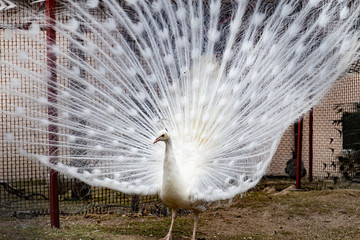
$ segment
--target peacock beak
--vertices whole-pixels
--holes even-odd
[[[156,139],[153,143],[154,144],[156,143],[161,139],[157,138]]]

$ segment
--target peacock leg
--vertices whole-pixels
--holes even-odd
[[[172,238],[172,230],[176,216],[177,216],[177,209],[172,209],[172,219],[169,231],[168,234],[165,236],[166,237],[160,240],[171,240]]]
[[[196,235],[196,231],[198,223],[199,218],[199,214],[198,212],[194,212],[194,226],[192,238],[191,240],[195,240]]]

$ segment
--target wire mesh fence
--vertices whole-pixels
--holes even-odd
[[[344,170],[344,166],[340,159],[349,153],[355,153],[359,150],[360,138],[360,125],[359,116],[360,110],[359,106],[360,100],[360,76],[358,70],[358,62],[352,66],[347,74],[341,79],[338,82],[318,105],[314,107],[313,138],[313,153],[314,157],[313,168],[313,175],[320,179],[340,185],[347,184],[359,188],[356,182],[346,177],[347,173]],[[352,169],[354,175],[358,171],[356,168],[356,161],[354,158]],[[308,149],[304,149],[304,154],[308,155]],[[359,156],[356,160],[359,161]]]
[[[13,96],[1,94],[1,139],[0,152],[0,213],[14,213],[18,216],[23,215],[45,214],[49,213],[49,170],[41,164],[27,160],[24,152],[30,151],[29,146],[25,144],[21,150],[14,147],[10,141],[13,135],[20,136],[23,142],[37,142],[37,146],[31,145],[31,151],[40,154],[49,150],[42,143],[47,143],[49,136],[45,133],[41,135],[31,132],[34,123],[18,118],[11,118],[5,115],[5,111],[25,111],[29,114],[47,115],[46,107],[28,110],[33,106],[18,96]],[[157,196],[144,196],[129,195],[103,188],[92,187],[80,181],[63,175],[59,175],[59,190],[60,210],[62,214],[111,213],[124,214],[122,213],[145,211],[156,215],[166,214],[166,210],[161,203]],[[20,33],[34,27],[28,23],[36,17],[36,21],[44,22],[46,18],[38,16],[44,16],[45,6],[44,2],[30,5],[30,2],[17,2],[21,5],[32,6],[23,12],[19,7],[0,12],[0,57],[6,61],[16,63],[26,68],[30,68],[40,76],[46,74],[46,49],[37,41],[46,41],[45,29],[41,29],[36,40],[25,37]],[[23,93],[34,96],[34,99],[46,98],[46,84],[40,81],[37,89],[30,88],[26,76],[18,74],[5,64],[1,66],[1,85],[10,85],[15,87]],[[68,48],[78,59],[83,55],[81,51],[68,44],[67,39],[58,36],[56,40],[59,47]],[[21,62],[22,55],[29,51],[32,61],[42,61],[44,68],[36,69],[30,64]],[[76,88],[83,87],[69,79],[57,79],[65,84],[69,84]],[[60,153],[64,155],[70,151],[76,151],[76,149],[59,149]],[[64,67],[68,65],[63,59],[57,58]],[[66,17],[58,13],[57,18],[65,21]],[[102,14],[100,10],[92,14]],[[14,126],[23,126],[15,130]],[[90,64],[92,59],[86,59]],[[85,121],[78,124],[87,124]],[[75,109],[77,102],[74,102]],[[16,123],[11,121],[21,121]]]
[[[358,62],[353,65],[349,71],[313,110],[313,157],[312,174],[319,185],[329,182],[336,184],[342,180],[354,186],[360,181],[356,155],[359,151],[360,133],[360,79]],[[0,150],[0,214],[16,213],[17,217],[23,214],[49,214],[49,184],[48,180],[49,170],[38,163],[27,160],[21,149],[17,149],[6,141],[1,141]],[[131,212],[145,212],[159,215],[166,214],[166,210],[157,196],[144,196],[129,195],[103,188],[92,187],[75,179],[59,174],[59,190],[60,210],[62,214],[111,213],[121,214]],[[30,28],[29,19],[33,16],[44,12],[44,3],[32,4],[32,11],[22,11],[18,8],[0,12],[0,57],[7,61],[21,64],[21,58],[24,51],[30,52],[32,59],[46,63],[46,49],[35,41],[25,37],[18,32]],[[292,176],[296,167],[296,136],[297,128],[294,124],[288,128],[284,135],[267,173],[270,176]],[[9,133],[15,133],[26,142],[47,142],[49,137],[45,134],[40,136],[29,131],[33,126],[25,120],[10,118],[1,113],[1,140],[8,139],[12,137]],[[46,97],[46,91],[40,87],[35,90],[27,85],[24,76],[16,75],[7,65],[1,65],[0,69],[1,73],[0,83],[19,87],[23,93],[32,95],[38,98],[42,96]],[[1,94],[1,111],[28,111],[31,105],[13,96]],[[305,174],[309,175],[309,115],[305,115],[303,120],[302,157]],[[67,43],[66,39],[58,37],[56,40],[59,46],[69,48],[76,57],[81,58],[83,53]],[[34,152],[41,153],[49,150],[40,144]],[[83,87],[67,79],[58,79],[58,81],[65,81],[77,88]],[[33,113],[45,114],[47,109],[36,109]],[[41,33],[38,37],[46,40],[44,29],[40,29]],[[30,64],[26,64],[25,68],[35,68]],[[14,129],[10,126],[21,126],[21,129]],[[33,69],[41,73],[46,69]],[[74,151],[74,149],[64,149],[61,151]],[[22,121],[11,125],[11,121]],[[14,109],[14,106],[21,106],[21,109]],[[58,14],[58,18],[67,18]],[[103,14],[99,11],[92,14]],[[28,150],[24,145],[24,152]]]
[[[349,70],[317,105],[313,109],[311,122],[309,113],[303,116],[303,120],[301,158],[303,163],[304,179],[308,179],[309,175],[310,164],[312,169],[312,174],[315,184],[319,187],[325,186],[330,184],[334,187],[350,187],[359,188],[357,177],[360,173],[358,167],[359,162],[360,126],[360,85],[359,62],[355,62]],[[285,133],[271,164],[269,168],[268,174],[276,176],[287,176],[291,175],[285,169],[292,169],[293,174],[296,170],[296,134],[297,126],[293,125]],[[312,136],[312,164],[309,162],[310,154],[310,133]],[[312,129],[310,132],[310,125],[312,125]]]

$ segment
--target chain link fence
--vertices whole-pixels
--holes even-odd
[[[349,70],[313,109],[312,114],[312,120],[310,120],[310,112],[303,117],[302,140],[301,157],[303,165],[302,174],[305,180],[309,178],[309,171],[312,166],[312,176],[315,183],[320,187],[330,184],[340,187],[349,186],[359,188],[359,166],[360,160],[359,156],[360,142],[360,76],[359,72],[360,60],[351,66]],[[288,128],[283,137],[276,152],[272,162],[268,170],[268,175],[273,176],[291,176],[293,179],[296,171],[296,153],[297,127],[295,123],[294,125]],[[310,133],[312,136],[312,165],[309,161],[309,140]],[[310,131],[310,125],[312,125],[312,131]]]
[[[357,161],[360,138],[360,62],[353,65],[346,76],[341,79],[318,105],[313,108],[313,154],[312,175],[319,186],[327,182],[336,183],[343,179],[350,184],[357,184],[360,180]],[[49,213],[49,187],[48,178],[49,170],[38,163],[27,160],[15,147],[3,140],[9,137],[4,133],[15,132],[26,141],[34,141],[35,138],[47,141],[48,135],[39,136],[24,130],[31,127],[27,121],[7,117],[0,112],[1,121],[0,170],[0,214],[14,214],[19,217]],[[166,210],[157,196],[140,197],[133,195],[128,195],[108,189],[92,187],[75,179],[59,175],[59,188],[60,210],[62,214],[111,213],[122,214],[132,212],[144,212],[159,215],[166,214]],[[15,8],[0,12],[0,58],[13,62],[20,60],[13,57],[21,55],[22,51],[33,49],[31,58],[45,63],[46,48],[18,33],[32,27],[29,23],[32,15],[44,14],[45,6],[43,2],[31,5],[32,12]],[[296,142],[297,126],[292,125],[284,134],[267,173],[268,176],[293,177],[294,167],[296,171]],[[305,115],[303,120],[302,157],[305,177],[309,175],[309,115]],[[13,105],[18,105],[26,109],[30,106],[16,97],[2,94],[0,103],[2,111],[10,111]],[[1,77],[0,84],[15,84],[23,79],[21,75],[15,75],[7,65],[0,66]],[[44,95],[44,91],[38,93],[22,84],[21,92],[38,96]],[[56,41],[61,48],[67,46],[67,41],[58,37]],[[40,145],[35,150],[39,153],[49,151]],[[21,124],[26,127],[12,130],[10,126],[16,126]],[[73,53],[80,57],[82,53],[72,48]],[[45,32],[42,28],[40,37],[46,40]],[[10,121],[24,121],[14,124]],[[22,3],[30,6],[30,1]],[[27,69],[35,66],[26,65]],[[44,69],[33,69],[40,72]],[[76,83],[72,83],[76,87],[80,87]],[[58,81],[67,81],[65,78]],[[37,111],[46,111],[43,108]]]
[[[47,134],[37,135],[27,129],[32,129],[31,123],[25,120],[11,118],[0,112],[1,120],[0,171],[0,214],[13,213],[19,217],[25,217],[29,215],[48,214],[50,210],[49,205],[49,169],[36,162],[29,161],[22,153],[5,139],[12,137],[7,133],[13,133],[18,136],[22,136],[23,142],[45,142],[49,140]],[[166,214],[166,210],[157,196],[148,196],[142,197],[134,195],[129,195],[103,188],[92,187],[78,180],[59,174],[59,189],[60,213],[65,214],[110,213],[122,214],[132,212],[144,212],[158,215]],[[23,65],[20,60],[22,52],[29,52],[33,61],[42,61],[46,67],[46,50],[43,45],[24,36],[21,32],[32,28],[30,21],[36,17],[37,21],[46,21],[37,17],[45,15],[45,2],[33,4],[25,1],[17,1],[18,5],[31,7],[22,12],[21,7],[6,9],[0,12],[0,57],[4,60],[18,64],[41,74],[47,69],[36,69],[31,64]],[[26,81],[26,77],[16,73],[8,65],[1,65],[0,69],[1,73],[0,85],[19,85],[18,88],[22,93],[46,97],[46,89],[36,88],[30,88]],[[13,106],[20,106],[27,112],[31,106],[20,97],[1,94],[1,111],[16,111]],[[68,48],[80,58],[82,53],[68,44],[67,40],[58,36],[56,41],[59,46]],[[36,149],[30,150],[39,154],[49,151],[45,146],[37,145]],[[42,41],[46,41],[45,29],[40,29],[41,33],[37,36]],[[81,87],[80,85],[67,79],[58,79],[58,81],[66,81],[74,87]],[[42,109],[32,109],[31,113],[46,113],[46,108]],[[62,58],[57,59],[63,66],[67,64]],[[64,16],[57,14],[58,19],[67,20]],[[14,126],[24,126],[20,129],[14,129]],[[26,144],[23,150],[28,151]],[[92,14],[102,14],[101,11]],[[15,123],[10,121],[23,121]],[[61,151],[74,151],[70,149]],[[62,8],[59,4],[58,9]]]

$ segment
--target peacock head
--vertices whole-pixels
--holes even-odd
[[[159,136],[155,139],[154,144],[158,142],[159,141],[163,141],[167,142],[169,139],[169,137],[167,132],[164,128],[164,130],[161,130],[158,134],[157,136]]]

